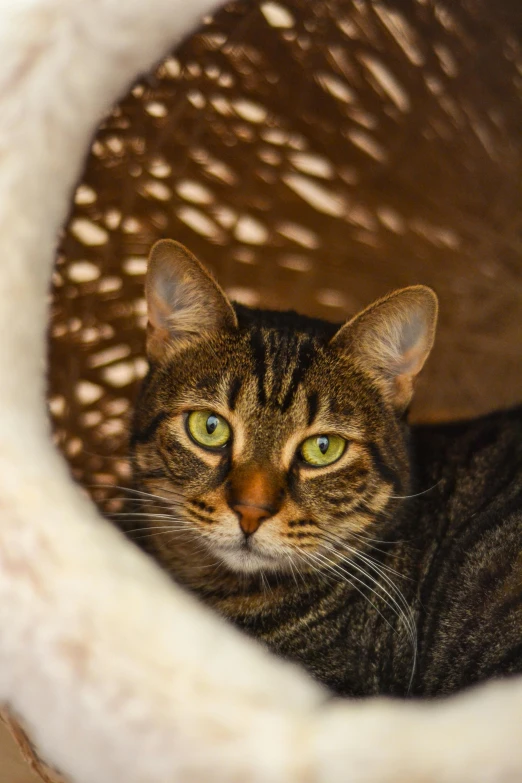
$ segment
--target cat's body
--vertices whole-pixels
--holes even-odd
[[[338,694],[432,695],[446,693],[482,679],[522,670],[522,409],[465,424],[419,428],[410,433],[402,414],[410,399],[413,381],[432,345],[436,310],[434,296],[418,286],[381,301],[344,327],[300,316],[233,308],[192,257],[172,244],[160,242],[148,284],[150,372],[137,403],[132,448],[139,518],[129,517],[128,532],[138,518],[150,526],[145,548],[182,584],[223,615],[277,653],[302,664]]]
[[[419,488],[436,485],[434,489],[411,501],[412,534],[418,524],[418,546],[422,548],[422,556],[417,560],[419,576],[418,663],[413,692],[432,695],[446,693],[484,679],[522,671],[522,407],[493,414],[474,421],[414,429],[414,463],[417,467],[417,484]]]

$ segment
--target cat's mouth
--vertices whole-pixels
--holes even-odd
[[[250,573],[265,570],[275,570],[280,566],[278,558],[262,550],[250,538],[233,545],[219,546],[217,553],[228,568],[235,571]]]

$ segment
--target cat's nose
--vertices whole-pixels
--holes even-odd
[[[263,521],[275,515],[280,507],[282,498],[282,490],[281,481],[274,472],[256,465],[246,465],[235,470],[227,486],[227,498],[229,506],[237,515],[241,529],[246,536],[251,535],[257,531]]]
[[[250,535],[256,532],[264,520],[270,518],[273,514],[273,510],[266,507],[241,503],[237,503],[232,506],[233,511],[238,515],[240,528],[246,535]]]

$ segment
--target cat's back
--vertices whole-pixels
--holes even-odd
[[[418,689],[424,693],[445,693],[491,676],[519,671],[522,666],[522,407],[492,414],[470,422],[416,428],[413,433],[413,449],[418,470],[419,490],[429,490],[418,498],[417,536],[433,539],[422,567],[420,599]]]
[[[499,411],[473,420],[447,424],[414,427],[412,434],[414,461],[417,467],[417,483],[425,489],[434,484],[440,489],[437,495],[449,502],[452,520],[457,521],[459,517],[475,512],[487,505],[503,504],[510,498],[520,498],[522,487],[522,405],[509,410]]]

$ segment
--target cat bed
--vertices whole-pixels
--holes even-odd
[[[313,2],[292,2],[234,3],[219,12],[130,90],[97,132],[65,231],[54,276],[50,355],[50,403],[58,442],[83,486],[127,480],[126,421],[139,377],[143,375],[144,275],[148,250],[157,238],[168,236],[184,243],[214,271],[222,286],[240,302],[292,309],[340,321],[394,287],[420,282],[435,287],[442,305],[435,351],[420,382],[412,417],[422,421],[467,417],[518,401],[522,384],[519,313],[522,303],[519,251],[521,221],[520,182],[522,177],[520,40],[515,36],[520,13],[516,2]]]
[[[52,281],[48,397],[55,440],[79,483],[104,512],[116,510],[128,478],[127,423],[138,381],[145,374],[143,277],[149,248],[158,237],[175,237],[205,261],[231,296],[247,304],[294,309],[340,321],[389,289],[421,281],[436,288],[443,305],[436,351],[418,391],[417,420],[465,417],[516,401],[522,378],[519,359],[520,223],[522,52],[516,32],[520,17],[517,0],[354,2],[237,2],[219,11],[129,90],[97,130],[60,242]],[[257,682],[270,683],[266,737],[270,737],[279,709],[291,702],[296,715],[322,709],[324,696],[303,677],[258,652],[178,594],[143,558],[97,521],[91,507],[75,495],[58,460],[42,447],[37,470],[28,446],[46,434],[36,412],[42,390],[32,349],[24,353],[31,325],[13,331],[10,375],[0,402],[20,427],[5,424],[5,515],[20,507],[28,520],[36,508],[56,540],[84,576],[103,604],[102,586],[127,585],[129,573],[136,574],[144,596],[186,620],[192,634],[211,627],[225,652],[237,650],[253,663]],[[486,759],[496,771],[522,769],[515,728],[520,719],[520,694],[510,686],[451,700],[445,710],[347,706],[321,724],[317,740],[318,776],[330,781],[345,779],[346,758],[355,753],[354,780],[436,780],[439,758],[451,766],[460,781],[472,780]],[[72,90],[83,136],[62,115],[60,131],[46,149],[50,157],[59,150],[74,169],[91,123],[114,96],[212,4],[201,2],[174,22],[174,2],[151,1],[145,9],[130,0],[121,16],[105,2],[99,20],[70,6],[71,34],[79,64],[68,82],[54,59],[54,71]],[[116,779],[114,769],[127,769],[131,780],[163,780],[161,776],[91,761],[79,766],[73,756],[101,746],[82,744],[82,703],[72,681],[64,686],[80,713],[78,735],[68,747],[44,722],[45,693],[38,709],[12,685],[2,691],[55,764],[87,781]],[[365,759],[364,746],[374,731],[388,733],[391,720],[399,733],[388,738],[389,748],[411,742],[421,725],[442,727],[436,758],[428,750],[420,768]],[[27,239],[9,211],[5,214],[4,250],[14,260],[46,251],[62,202],[52,197],[35,207],[40,235]],[[13,271],[13,288],[5,287],[2,303],[5,328],[10,322],[42,318],[43,299],[29,275],[23,292]],[[224,780],[260,768],[258,780],[275,780],[276,755],[263,760],[258,748],[247,765],[228,751],[208,755],[222,766]],[[39,762],[20,727],[9,719],[28,759],[43,780],[61,779]],[[459,760],[451,754],[453,735],[465,722],[468,727]],[[33,298],[36,314],[17,308],[11,292]],[[108,741],[128,741],[133,736],[123,721],[120,730],[107,731]],[[89,61],[84,40],[96,40],[105,56]],[[27,59],[16,73],[38,68],[27,32]],[[32,496],[16,478],[21,463],[32,478]],[[300,724],[288,733],[289,744],[316,730]],[[115,570],[87,554],[99,543]],[[257,718],[238,711],[243,729],[254,733]],[[153,610],[146,640],[160,639]],[[306,761],[293,759],[296,771],[282,779],[298,780]],[[58,118],[66,91],[48,104]],[[21,212],[25,202],[6,186],[4,191]],[[144,682],[159,685],[144,658]],[[122,624],[144,621],[144,606]],[[368,728],[352,732],[364,709]],[[249,704],[260,694],[243,683]],[[67,51],[67,42],[52,39],[56,52]],[[226,716],[229,696],[218,691]],[[98,88],[88,68],[99,69]],[[115,38],[104,38],[104,19]],[[49,1],[40,0],[39,7],[51,14]],[[115,589],[123,608],[125,587]],[[71,184],[62,172],[57,188]],[[92,38],[82,39],[83,24]]]

